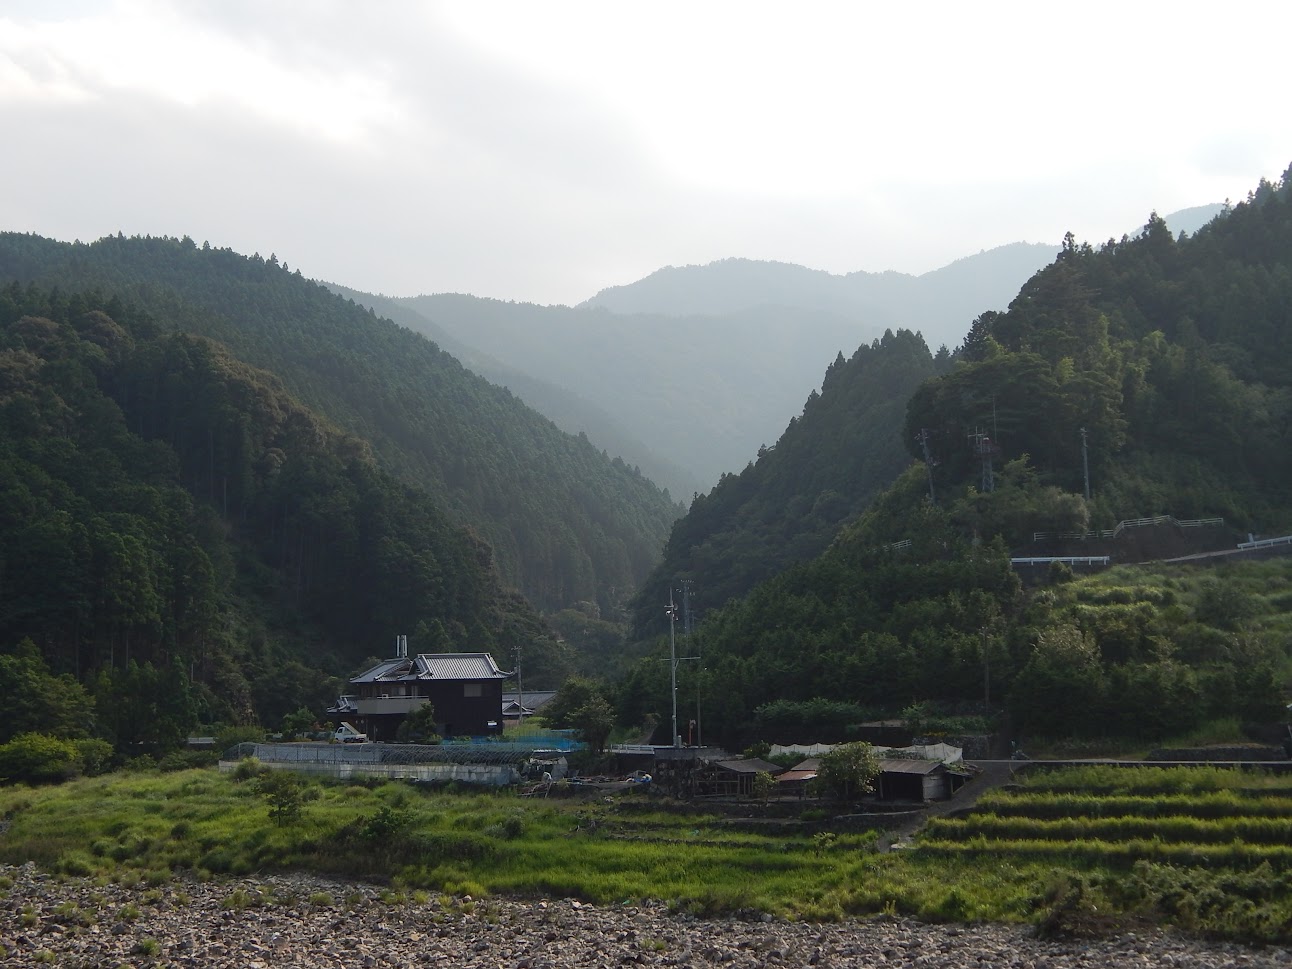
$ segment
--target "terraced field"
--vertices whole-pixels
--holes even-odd
[[[1270,940],[1287,939],[1292,921],[1292,775],[1220,769],[1094,766],[1035,773],[1016,788],[988,792],[966,816],[931,818],[916,843],[923,858],[976,859],[992,866],[1052,864],[1056,873],[1051,910],[1056,921],[1094,921],[1115,915],[1165,921],[1196,931]]]

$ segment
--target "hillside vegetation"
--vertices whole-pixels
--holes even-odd
[[[105,736],[123,752],[166,749],[198,723],[276,722],[301,706],[318,713],[341,691],[337,678],[383,647],[388,631],[407,629],[417,648],[493,648],[506,660],[520,643],[541,643],[547,634],[529,604],[504,590],[486,543],[450,519],[425,491],[403,484],[376,465],[366,444],[294,400],[275,376],[242,363],[219,344],[166,327],[115,299],[54,293],[13,284],[0,291],[0,569],[0,681],[14,700],[0,737],[33,730],[79,737]],[[544,675],[537,651],[530,654],[535,681]]]
[[[1022,736],[1133,738],[1143,743],[1186,734],[1214,718],[1256,722],[1279,718],[1288,677],[1287,566],[1278,562],[1200,572],[1159,568],[1078,580],[1061,566],[1042,593],[1024,596],[1007,551],[1040,532],[1075,533],[1142,516],[1223,517],[1234,540],[1248,531],[1285,535],[1292,522],[1288,436],[1292,429],[1292,178],[1276,184],[1264,182],[1243,203],[1190,238],[1175,239],[1154,215],[1141,236],[1092,248],[1068,237],[1056,261],[1027,282],[1006,312],[981,314],[949,367],[922,382],[908,402],[902,431],[890,438],[867,426],[866,440],[896,439],[916,461],[816,558],[796,564],[707,616],[684,649],[704,661],[681,666],[683,696],[702,695],[709,736],[727,741],[843,739],[850,723],[907,709],[981,714]],[[777,536],[752,514],[735,527],[710,512],[708,497],[676,524],[666,558],[673,570],[652,580],[692,579],[695,598],[729,594],[732,561],[766,561],[764,546],[791,547],[798,531]],[[718,507],[783,509],[825,499],[829,492],[809,487],[798,497],[756,466],[710,496]],[[623,690],[622,709],[629,719],[668,711],[667,666],[650,657],[637,666]],[[855,441],[861,431],[852,412],[841,408],[811,431],[814,441]],[[792,463],[798,481],[820,480],[841,452],[821,443]],[[648,587],[636,610],[642,633],[658,634],[662,596]],[[686,568],[719,540],[733,555],[713,568]],[[808,423],[806,412],[759,464],[793,445]],[[1092,497],[1083,497],[1087,466]]]
[[[911,462],[900,436],[906,401],[922,381],[951,365],[945,349],[934,358],[919,334],[900,329],[857,349],[846,361],[841,352],[825,373],[820,392],[811,391],[800,415],[793,418],[775,446],[760,448],[756,459],[737,474],[725,474],[709,494],[696,497],[687,515],[674,525],[661,561],[639,592],[633,605],[637,636],[646,636],[662,630],[670,580],[694,579],[693,609],[696,617],[746,593],[792,564],[816,557],[829,545],[843,523],[857,516]]]
[[[639,472],[580,439],[563,433],[505,390],[476,377],[426,339],[358,307],[294,273],[275,258],[248,257],[181,239],[109,237],[89,245],[60,243],[35,236],[0,233],[0,277],[73,291],[95,289],[135,304],[164,327],[216,339],[244,362],[274,373],[288,391],[344,431],[368,443],[379,464],[428,494],[458,523],[470,526],[487,542],[502,576],[541,609],[557,610],[583,601],[609,613],[617,609],[652,567],[678,506]]]

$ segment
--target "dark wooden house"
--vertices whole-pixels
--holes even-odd
[[[501,732],[503,720],[503,683],[511,674],[500,669],[489,653],[477,652],[420,654],[386,660],[350,680],[351,693],[341,698],[332,712],[342,712],[374,741],[392,742],[403,719],[428,702],[432,704],[437,732],[444,737],[482,736]]]

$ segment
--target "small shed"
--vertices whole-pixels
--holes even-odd
[[[781,773],[777,778],[780,792],[784,794],[792,794],[803,795],[807,794],[808,784],[817,776],[820,759],[816,757],[812,757],[803,761],[792,768]]]
[[[709,780],[712,788],[711,793],[718,794],[752,796],[754,779],[760,773],[766,773],[775,777],[785,772],[784,768],[759,758],[741,758],[714,762],[714,771]]]
[[[957,775],[953,775],[946,764],[939,761],[898,758],[882,758],[881,763],[881,772],[874,782],[875,795],[881,800],[922,801],[947,800],[960,785],[956,780],[964,781]]]

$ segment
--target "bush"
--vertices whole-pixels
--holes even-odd
[[[106,741],[98,739],[80,739],[72,741],[76,748],[81,762],[82,771],[89,776],[101,774],[108,769],[115,750],[111,744]]]
[[[80,772],[82,765],[80,754],[74,742],[36,733],[26,733],[16,737],[8,743],[0,746],[0,777],[15,782],[42,783],[55,783],[70,779]]]

